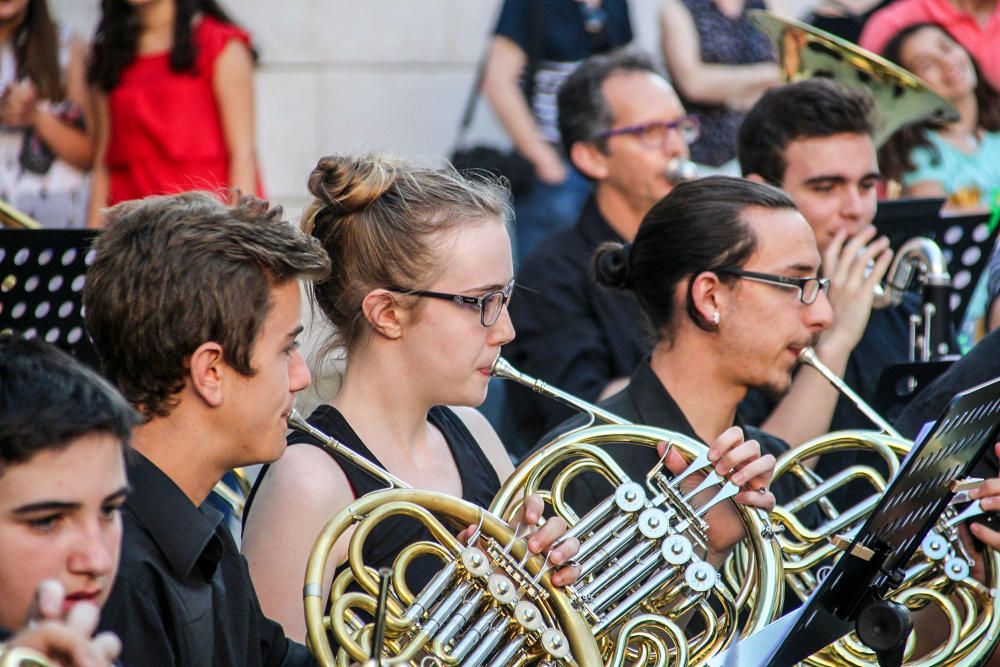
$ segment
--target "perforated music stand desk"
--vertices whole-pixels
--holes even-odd
[[[1000,427],[1000,383],[998,379],[957,395],[950,403],[944,415],[904,461],[879,503],[818,589],[797,614],[797,618],[770,656],[762,656],[759,664],[774,667],[789,667],[818,651],[854,629],[859,614],[880,601],[901,584],[906,565],[952,497],[951,485],[954,480],[964,478],[983,453],[995,440]]]
[[[95,232],[89,230],[57,229],[28,230],[24,229],[0,229],[0,331],[11,330],[20,331],[28,337],[39,337],[69,352],[85,363],[97,368],[97,355],[84,329],[82,310],[82,297],[85,273],[93,255],[90,249]]]
[[[981,276],[986,268],[1000,229],[989,229],[990,217],[988,213],[965,215],[940,215],[937,210],[940,206],[940,200],[931,199],[881,201],[874,222],[880,234],[887,236],[893,249],[898,249],[906,240],[919,236],[928,237],[940,246],[947,262],[952,282],[952,291],[949,304],[953,320],[958,326],[964,320],[971,298]]]

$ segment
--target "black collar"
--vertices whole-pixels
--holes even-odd
[[[648,356],[638,366],[631,376],[630,382],[625,391],[629,396],[640,418],[637,423],[671,430],[700,441],[686,417],[650,366],[650,360]]]
[[[206,579],[211,577],[222,556],[222,544],[216,532],[223,518],[222,514],[207,504],[198,509],[174,482],[155,465],[134,449],[130,454],[127,468],[129,482],[133,490],[126,502],[126,506],[135,516],[162,552],[171,569],[179,576],[188,577],[196,565]]]
[[[595,195],[591,194],[587,199],[582,210],[577,226],[578,230],[586,245],[592,252],[602,243],[608,241],[624,242],[623,238],[611,227],[598,208]]]

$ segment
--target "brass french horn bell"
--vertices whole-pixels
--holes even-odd
[[[774,46],[783,78],[787,83],[817,77],[831,78],[849,86],[866,89],[872,95],[879,113],[879,123],[874,140],[876,147],[881,146],[891,135],[904,126],[918,121],[934,119],[944,122],[953,122],[959,119],[958,111],[946,100],[930,90],[926,83],[913,74],[889,61],[848,41],[798,21],[782,18],[764,10],[751,10],[749,14],[758,27],[766,33]]]

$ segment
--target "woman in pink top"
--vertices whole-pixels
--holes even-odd
[[[1000,89],[1000,5],[997,0],[899,0],[873,15],[866,24],[860,38],[860,45],[864,48],[880,54],[891,37],[907,26],[918,23],[934,23],[939,25],[970,53],[977,62],[985,77],[995,89]]]
[[[89,225],[100,225],[100,209],[124,200],[196,189],[213,190],[225,199],[231,189],[262,195],[255,158],[252,74],[254,57],[247,33],[233,23],[214,0],[104,0],[89,72],[96,94],[96,131],[98,158],[92,183]]]

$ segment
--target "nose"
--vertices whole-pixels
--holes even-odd
[[[490,345],[501,346],[506,344],[512,341],[516,334],[509,312],[507,304],[505,304],[501,311],[500,315],[496,322],[489,328],[488,341]]]
[[[91,578],[99,578],[110,574],[117,560],[121,539],[121,522],[116,516],[110,523],[103,517],[94,520],[81,527],[69,557],[67,564],[70,573]]]
[[[815,301],[804,309],[804,323],[814,333],[827,329],[832,324],[834,316],[834,312],[826,292],[820,292]]]
[[[673,128],[666,133],[663,141],[662,148],[665,154],[670,157],[689,157],[689,147],[683,136],[682,132],[678,128]]]
[[[296,349],[293,354],[289,363],[289,389],[294,393],[306,388],[311,384],[311,374],[303,356],[300,350]]]
[[[841,203],[841,216],[847,223],[849,233],[853,234],[859,231],[860,227],[865,221],[866,199],[866,194],[856,187],[848,187],[844,189],[844,194]]]

